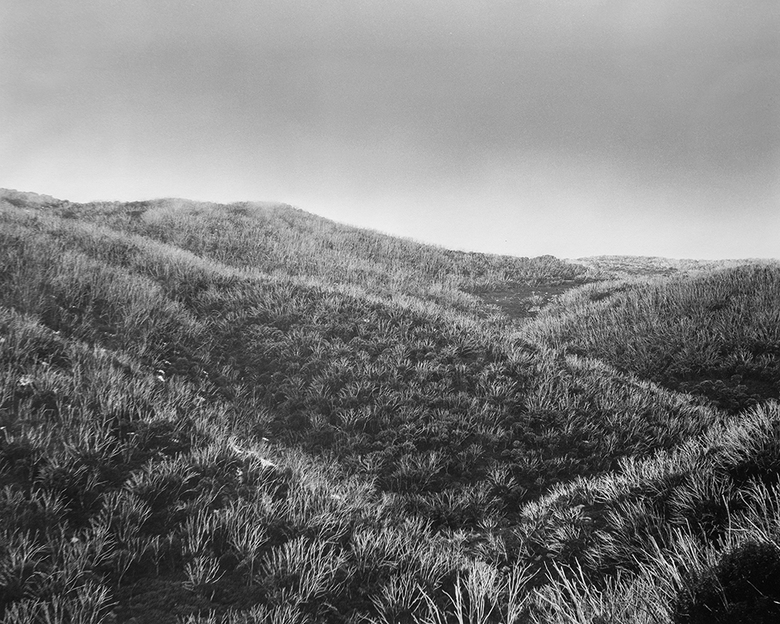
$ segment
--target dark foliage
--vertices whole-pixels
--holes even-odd
[[[699,577],[691,580],[690,587],[683,592],[674,606],[674,624],[773,624],[780,621],[780,552],[774,544],[748,542],[724,557],[718,565]]]

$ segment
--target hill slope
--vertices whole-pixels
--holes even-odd
[[[467,289],[560,285],[586,279],[580,270],[551,258],[528,260],[459,254],[331,224],[288,208],[200,205],[183,202],[78,205],[49,198],[8,192],[0,202],[0,446],[1,607],[8,622],[48,621],[61,612],[88,621],[217,622],[205,613],[215,610],[229,621],[440,621],[470,612],[470,621],[514,621],[543,616],[548,601],[570,599],[549,560],[586,565],[603,577],[635,565],[644,537],[606,558],[577,540],[592,514],[572,512],[594,504],[614,526],[629,501],[644,495],[641,484],[617,494],[626,466],[652,464],[655,452],[678,453],[731,423],[721,411],[596,360],[567,352],[538,324],[523,340]],[[769,446],[750,452],[748,474],[775,460]],[[648,468],[630,478],[649,481],[660,469]],[[648,533],[665,549],[672,543],[656,531]],[[682,473],[695,475],[695,464],[680,464]],[[731,500],[743,495],[741,476]],[[588,294],[562,297],[562,306]]]
[[[285,205],[246,203],[223,205],[172,199],[142,202],[77,204],[44,196],[0,190],[0,199],[20,207],[33,207],[52,216],[92,223],[120,232],[137,235],[180,248],[231,267],[250,269],[286,277],[307,277],[333,283],[354,285],[374,294],[392,296],[407,294],[466,310],[480,308],[481,301],[469,293],[513,286],[551,285],[575,285],[584,282],[585,267],[550,257],[526,258],[457,252],[339,224]]]
[[[523,331],[529,339],[572,353],[596,358],[675,390],[697,394],[709,398],[722,408],[735,412],[771,398],[780,399],[780,262],[764,262],[666,279],[642,279],[588,286],[569,294]]]

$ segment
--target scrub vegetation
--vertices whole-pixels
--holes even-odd
[[[680,269],[672,275],[604,281],[589,268],[550,257],[525,259],[453,252],[333,223],[285,206],[242,204],[225,206],[170,200],[124,204],[78,204],[6,190],[0,196],[0,608],[4,622],[242,624],[264,622],[497,622],[775,622],[780,598],[780,387],[780,268],[775,264]],[[510,319],[489,293],[545,293],[537,318]]]

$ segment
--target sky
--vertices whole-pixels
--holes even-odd
[[[780,1],[767,0],[80,0],[0,0],[0,187],[42,193],[73,201],[132,200],[173,197],[213,201],[280,201],[331,219],[457,249],[524,256],[548,254],[569,258],[609,254],[702,258],[780,257]]]

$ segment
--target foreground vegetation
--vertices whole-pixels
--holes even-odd
[[[778,486],[780,407],[769,400],[779,378],[772,352],[753,363],[767,384],[740,408],[696,390],[685,392],[653,374],[655,362],[632,331],[629,312],[614,318],[599,310],[642,310],[645,333],[668,347],[679,333],[723,354],[772,340],[777,269],[771,266],[742,268],[669,282],[584,285],[520,330],[471,291],[566,286],[587,280],[582,269],[551,258],[519,260],[449,252],[339,226],[284,207],[196,205],[171,201],[130,204],[82,205],[9,192],[0,210],[0,604],[6,622],[463,622],[689,622],[776,621],[780,567]],[[572,342],[582,324],[595,317],[608,341],[638,346],[629,366],[597,350],[599,340]],[[712,323],[711,292],[729,292],[721,324]]]

